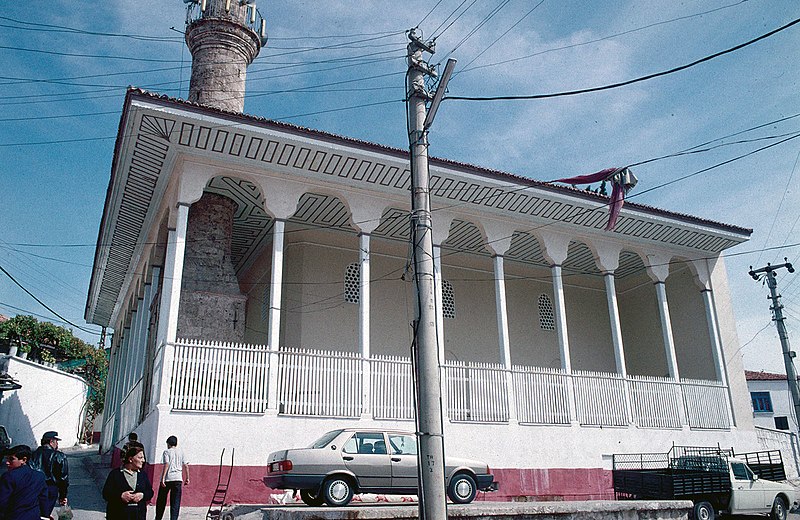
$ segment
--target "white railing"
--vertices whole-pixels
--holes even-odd
[[[498,364],[461,362],[457,361],[447,361],[444,368],[447,385],[448,417],[454,421],[495,422],[503,422],[508,421],[508,391],[505,366]]]
[[[394,356],[373,356],[370,360],[370,384],[372,391],[371,398],[372,412],[375,419],[414,419],[414,403],[413,370],[410,358]]]
[[[410,420],[414,418],[413,366],[409,357],[375,356],[365,360],[358,353],[290,348],[271,353],[266,346],[182,340],[175,344],[170,376],[170,404],[174,409],[185,410],[266,413],[270,371],[270,356],[275,356],[277,399],[270,407],[285,415],[359,418],[367,411],[377,420]],[[637,426],[641,428],[666,428],[731,429],[728,390],[721,382],[701,380],[674,380],[661,377],[630,376],[626,378],[614,373],[578,371],[568,374],[561,369],[513,365],[510,379],[504,365],[448,361],[442,366],[447,402],[447,417],[453,421],[493,423],[509,421],[509,393],[514,391],[517,421],[523,424],[578,424],[596,426]],[[115,420],[125,432],[135,427],[141,404],[142,389],[140,381],[124,399]],[[365,411],[362,396],[364,389],[364,365],[369,366],[370,409]],[[160,378],[156,377],[152,383],[155,388]]]
[[[729,429],[731,425],[728,410],[727,388],[720,382],[714,381],[687,379],[681,379],[681,385],[683,390],[684,404],[687,413],[689,426],[693,428],[710,429]]]
[[[625,388],[626,381],[621,375],[613,373],[578,371],[573,371],[573,378],[577,419],[580,424],[598,426],[625,426],[629,424],[627,402]]]
[[[358,353],[290,348],[279,351],[278,391],[279,395],[279,413],[286,415],[307,415],[358,418],[362,411],[362,359]]]
[[[170,393],[170,404],[174,409],[231,412],[263,413],[267,406],[267,379],[269,366],[267,346],[221,342],[208,342],[192,340],[179,340],[175,346]]]
[[[569,377],[564,370],[560,369],[522,366],[512,366],[518,422],[522,423],[535,424],[570,424],[569,397]]]
[[[642,427],[665,429],[681,429],[684,422],[680,385],[673,379],[662,377],[653,377],[629,375],[628,379],[633,409],[633,414],[637,424]]]

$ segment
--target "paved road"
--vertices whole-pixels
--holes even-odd
[[[63,450],[69,457],[70,480],[69,501],[72,508],[75,520],[105,520],[105,502],[102,498],[101,491],[104,475],[97,474],[93,475],[90,471],[93,461],[96,457],[96,447],[76,447]],[[237,519],[246,520],[262,520],[261,506],[253,505],[239,505],[228,509]],[[206,520],[207,507],[196,508],[183,507],[181,511],[181,520]],[[739,516],[727,518],[738,520],[764,520],[764,516]],[[151,506],[148,510],[148,519],[155,519],[155,509]],[[800,514],[789,514],[789,520],[800,520]],[[164,518],[170,518],[168,510]]]

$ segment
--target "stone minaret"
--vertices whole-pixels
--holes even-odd
[[[189,101],[233,112],[242,112],[244,107],[246,68],[256,57],[265,41],[261,19],[255,15],[255,5],[252,1],[232,0],[188,0],[191,5],[185,34],[185,41],[193,57],[189,96]],[[251,28],[257,22],[261,24],[261,37]]]

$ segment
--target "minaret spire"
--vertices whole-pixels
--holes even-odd
[[[189,95],[189,101],[229,111],[242,112],[244,107],[246,68],[255,58],[266,41],[265,24],[253,1],[247,0],[183,0],[188,6],[185,40],[193,58]]]

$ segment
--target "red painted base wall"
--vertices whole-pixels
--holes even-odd
[[[557,501],[614,499],[611,472],[600,468],[572,469],[550,468],[552,469],[493,469],[492,471],[499,484],[499,491],[490,493],[480,493],[475,500],[498,501]],[[239,466],[233,468],[225,504],[265,504],[275,502],[271,495],[283,495],[283,490],[271,490],[263,484],[262,479],[266,472],[266,467],[250,466]],[[190,484],[183,489],[182,505],[189,507],[205,507],[209,505],[217,486],[219,473],[219,468],[215,466],[190,465]],[[157,483],[162,471],[163,464],[148,464],[146,470],[154,485],[157,494]],[[228,467],[222,472],[223,484],[227,481]]]

